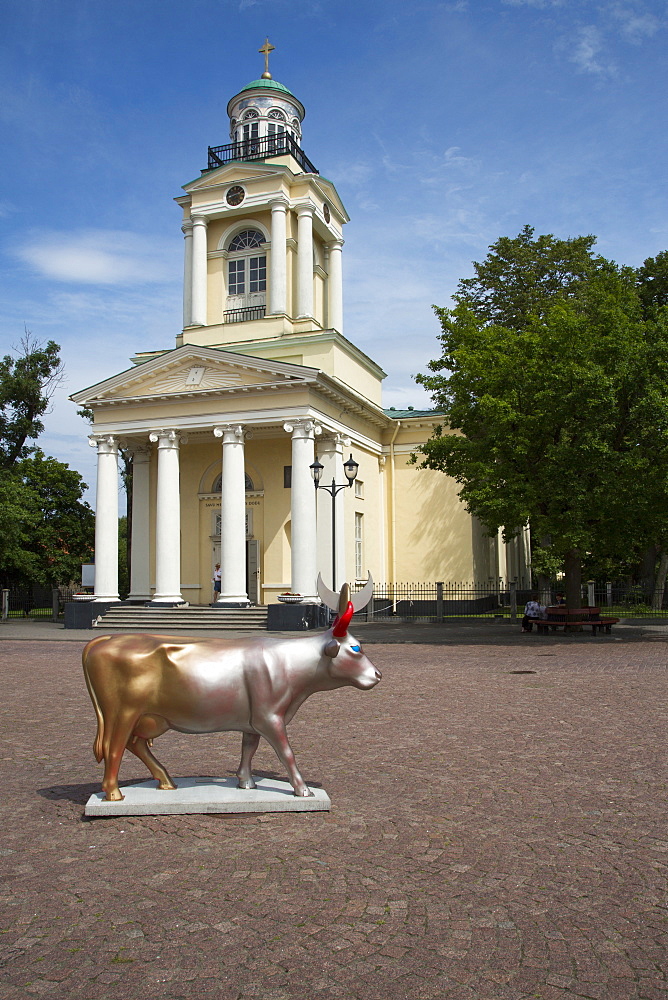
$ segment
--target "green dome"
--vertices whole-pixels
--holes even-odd
[[[276,90],[287,94],[292,97],[294,96],[284,85],[272,79],[258,79],[251,82],[242,89],[241,92],[259,88]]]

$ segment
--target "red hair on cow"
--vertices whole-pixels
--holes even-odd
[[[335,620],[333,627],[333,635],[338,638],[343,638],[346,634],[354,612],[354,608],[352,602],[348,601],[346,609],[342,614],[339,614]]]

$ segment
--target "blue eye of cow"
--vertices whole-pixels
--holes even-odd
[[[350,648],[352,651],[357,652],[361,652],[361,647],[358,645],[351,645]]]

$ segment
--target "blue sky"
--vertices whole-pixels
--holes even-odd
[[[54,404],[41,445],[94,483],[94,453],[86,444],[87,427],[66,395],[124,369],[135,350],[172,347],[181,321],[182,239],[179,210],[172,200],[206,163],[207,146],[228,142],[227,100],[264,69],[258,49],[267,35],[274,46],[270,71],[306,104],[303,147],[320,172],[335,183],[352,219],[344,231],[345,334],[386,369],[385,406],[428,405],[430,400],[411,378],[437,353],[438,326],[430,305],[447,305],[457,283],[500,235],[515,236],[525,224],[563,237],[594,233],[601,254],[634,266],[668,247],[668,143],[666,125],[668,0],[448,0],[442,2],[354,0],[7,0],[0,6],[0,230],[0,351],[18,342],[25,324],[37,338],[60,343],[67,379]]]

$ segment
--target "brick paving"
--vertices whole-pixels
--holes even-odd
[[[82,819],[84,802],[99,785],[100,770],[93,757],[94,717],[80,671],[81,638],[52,642],[46,632],[0,633],[0,873],[0,995],[8,1000],[38,997],[79,1000],[331,1000],[428,1000],[562,1000],[566,998],[668,1000],[667,789],[668,647],[663,629],[628,630],[606,638],[522,636],[501,625],[442,632],[439,643],[425,630],[380,633],[391,641],[377,642],[371,626],[356,631],[385,677],[371,693],[348,689],[311,697],[290,725],[292,743],[306,780],[325,785],[334,805],[330,814]],[[230,774],[236,769],[240,738],[232,734],[192,737],[170,733],[159,739],[159,755],[173,774]],[[273,752],[263,744],[255,757],[260,773],[282,776]],[[123,781],[145,778],[140,761],[124,759]]]

